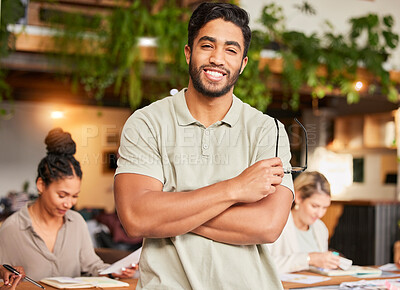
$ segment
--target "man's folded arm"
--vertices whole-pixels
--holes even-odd
[[[121,173],[116,176],[114,182],[114,194],[118,215],[128,235],[155,238],[172,237],[190,232],[216,217],[235,204],[252,204],[264,199],[279,189],[279,197],[281,191],[286,192],[286,196],[292,197],[290,190],[284,190],[282,186],[272,186],[282,182],[283,171],[281,161],[278,157],[259,161],[249,167],[236,177],[191,191],[181,192],[162,192],[163,184],[157,179],[144,175],[129,173]],[[268,202],[265,207],[259,208],[258,214],[251,214],[255,216],[261,215],[257,218],[268,218],[273,221],[278,219]],[[245,212],[252,213],[248,208]],[[277,206],[279,202],[272,202]],[[217,229],[224,228],[217,225]],[[231,210],[236,213],[235,207]],[[227,222],[223,219],[223,225]]]
[[[274,193],[259,201],[251,204],[238,204],[231,207],[216,217],[212,219],[193,231],[195,233],[216,241],[221,242],[240,245],[255,244],[272,243],[278,238],[286,223],[290,210],[293,199],[293,192],[285,186],[279,185]]]
[[[180,235],[189,232],[209,220],[218,215],[235,203],[229,192],[225,189],[228,187],[223,182],[189,192],[162,192],[163,185],[159,180],[145,175],[126,173],[116,175],[114,183],[115,200],[118,214],[126,232],[131,236],[136,236],[156,238],[168,237]]]

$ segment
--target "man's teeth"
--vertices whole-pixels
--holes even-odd
[[[223,76],[223,74],[219,72],[215,71],[207,71],[206,70],[207,74],[217,77],[219,77]]]

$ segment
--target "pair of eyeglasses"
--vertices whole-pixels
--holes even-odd
[[[299,121],[297,118],[294,118],[295,121],[299,124],[302,129],[304,133],[305,139],[305,165],[303,166],[292,167],[288,168],[284,168],[284,173],[287,174],[299,173],[303,172],[307,169],[308,155],[308,139],[307,132],[305,128]],[[279,127],[277,119],[275,118],[274,120],[276,125],[277,131],[276,148],[276,152],[275,157],[278,157],[279,137]]]

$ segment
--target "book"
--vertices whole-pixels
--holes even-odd
[[[382,270],[381,270],[377,268],[364,266],[359,266],[353,265],[346,270],[338,269],[327,269],[316,267],[310,266],[309,271],[328,276],[344,276],[349,275],[356,276],[362,278],[378,277],[382,274]]]
[[[128,287],[129,285],[128,283],[106,277],[77,277],[73,278],[69,277],[48,277],[50,278],[45,278],[40,281],[53,287],[61,289],[85,288],[91,288],[98,287],[102,288],[115,287]]]

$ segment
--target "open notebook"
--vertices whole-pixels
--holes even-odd
[[[309,270],[313,272],[328,276],[344,276],[349,275],[367,278],[370,277],[378,277],[382,274],[382,270],[381,270],[377,268],[364,266],[358,266],[354,265],[345,270],[339,269],[333,270],[321,268],[310,266]]]
[[[99,287],[101,288],[116,287],[128,287],[129,285],[128,283],[106,277],[77,277],[73,278],[69,277],[48,277],[50,278],[45,278],[40,281],[53,287],[61,289],[85,288]]]

